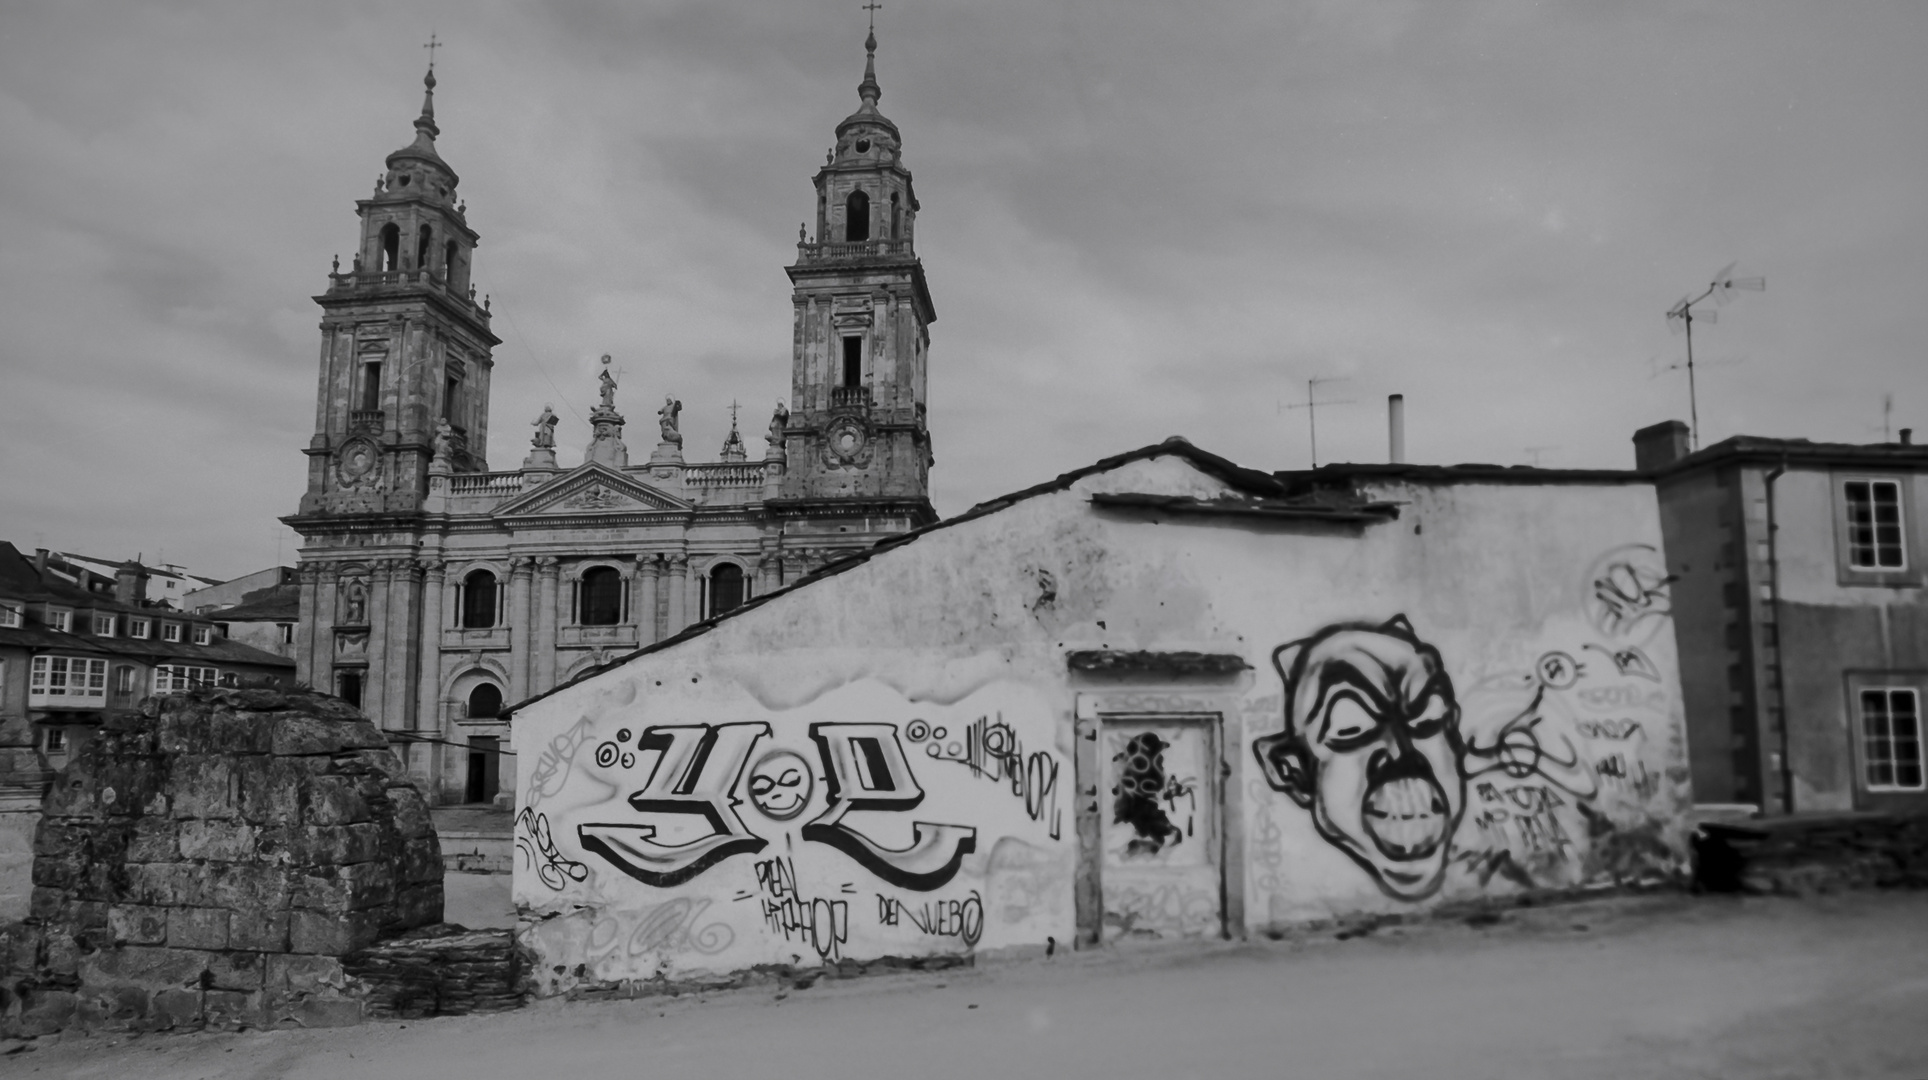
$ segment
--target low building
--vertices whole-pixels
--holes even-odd
[[[1065,947],[1074,942],[1236,936],[1354,914],[1395,913],[1507,893],[1669,878],[1684,866],[1688,794],[1684,721],[1657,506],[1650,480],[1632,472],[1391,466],[1266,475],[1172,440],[1093,465],[888,542],[513,708],[517,823],[514,895],[547,992],[777,964]]]
[[[213,621],[224,637],[293,661],[296,657],[296,630],[299,619],[300,586],[297,579],[247,592],[234,606],[205,608],[198,611]]]
[[[244,602],[251,596],[279,586],[294,586],[298,584],[298,572],[292,567],[276,566],[226,581],[207,585],[189,591],[182,596],[181,608],[190,612],[203,613],[236,606]]]
[[[1674,600],[1696,796],[1701,802],[1752,804],[1765,814],[1928,808],[1928,776],[1924,775],[1922,704],[1928,689],[1928,591],[1924,591],[1923,499],[1928,499],[1928,447],[1913,445],[1905,430],[1899,443],[1860,445],[1737,436],[1690,454],[1686,425],[1670,420],[1635,435],[1637,463],[1657,484]]]

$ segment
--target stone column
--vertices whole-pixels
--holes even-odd
[[[660,635],[657,614],[661,569],[660,562],[654,554],[644,553],[637,555],[637,594],[632,612],[638,627],[638,645],[649,645],[660,639]]]
[[[324,564],[319,569],[313,617],[309,685],[322,692],[332,694],[336,691],[333,676],[333,661],[336,649],[334,626],[337,617],[339,569],[331,564]]]
[[[319,570],[315,564],[304,564],[298,569],[299,587],[298,613],[294,651],[294,658],[297,664],[296,681],[312,686],[316,685],[313,674],[315,664],[313,653],[320,617],[316,604]]]
[[[441,559],[425,558],[419,561],[423,579],[420,625],[420,644],[417,682],[419,690],[415,719],[415,729],[436,738],[446,738],[444,720],[439,700],[441,639],[444,623],[445,565]],[[429,791],[437,791],[440,757],[433,744],[417,744],[410,747],[408,762],[411,774]]]
[[[780,588],[780,560],[773,546],[765,549],[757,563],[756,595],[765,595]]]
[[[390,569],[389,636],[384,657],[386,676],[384,727],[408,731],[416,726],[416,677],[420,647],[416,632],[423,620],[420,613],[422,569],[412,557],[394,560]]]
[[[375,560],[371,562],[368,590],[367,615],[369,630],[366,652],[367,662],[363,690],[362,712],[380,727],[386,727],[384,715],[387,657],[390,561]]]
[[[688,555],[677,553],[666,556],[664,573],[667,579],[668,595],[667,615],[664,637],[670,637],[680,632],[688,623],[687,612],[688,590]]]
[[[509,702],[519,701],[530,695],[530,666],[534,628],[532,617],[531,588],[532,560],[525,556],[513,556],[510,560],[508,621],[511,647],[509,665],[510,677]]]
[[[552,689],[556,683],[557,656],[556,651],[558,620],[558,557],[542,556],[537,559],[537,635],[532,647],[535,672],[531,688],[535,694]]]

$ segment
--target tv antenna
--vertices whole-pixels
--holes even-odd
[[[1717,308],[1729,302],[1736,290],[1765,291],[1765,277],[1732,277],[1737,263],[1731,263],[1717,273],[1702,294],[1690,298],[1685,296],[1666,312],[1666,321],[1671,330],[1686,333],[1686,368],[1689,380],[1690,398],[1690,428],[1691,446],[1696,451],[1699,447],[1697,396],[1692,348],[1692,326],[1697,321],[1717,323],[1717,312],[1712,310],[1695,311],[1695,306],[1711,298]]]
[[[1319,385],[1332,382],[1348,381],[1348,377],[1314,377],[1306,380],[1307,391],[1305,403],[1281,403],[1280,411],[1302,409],[1307,410],[1310,438],[1311,463],[1313,468],[1317,468],[1316,420],[1316,409],[1322,405],[1328,406],[1354,403],[1350,399],[1339,401],[1319,401],[1316,397],[1316,390]]]
[[[1549,451],[1560,449],[1559,445],[1530,446],[1523,448],[1525,453],[1531,457],[1531,466],[1536,468],[1540,467],[1540,459],[1542,454]]]

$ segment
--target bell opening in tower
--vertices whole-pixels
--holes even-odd
[[[846,202],[845,212],[846,242],[859,242],[868,241],[870,237],[869,199],[866,193],[861,190],[851,192]]]
[[[381,256],[382,260],[381,268],[383,272],[392,272],[398,269],[400,228],[393,223],[383,226],[380,233],[382,248]]]

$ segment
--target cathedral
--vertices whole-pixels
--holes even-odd
[[[478,302],[470,271],[479,236],[467,218],[456,171],[438,154],[432,67],[413,142],[389,155],[372,195],[357,201],[361,240],[350,267],[334,266],[323,294],[316,421],[298,513],[282,519],[301,534],[298,679],[351,700],[388,732],[433,802],[487,802],[508,785],[499,763],[508,733],[501,708],[786,584],[839,557],[936,520],[927,492],[932,450],[925,418],[929,327],[936,316],[915,246],[916,199],[897,127],[879,111],[873,32],[856,110],[836,126],[836,143],[816,175],[815,235],[801,230],[791,277],[794,309],[790,405],[771,416],[764,460],[751,461],[735,422],[715,461],[687,457],[675,399],[654,410],[654,448],[632,457],[606,356],[583,464],[565,470],[556,461],[553,412],[544,407],[517,468],[490,469],[488,423],[494,346],[489,299]]]

